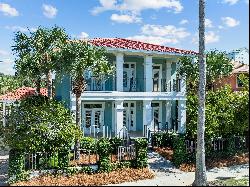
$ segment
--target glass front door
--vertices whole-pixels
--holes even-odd
[[[102,104],[84,104],[83,115],[83,125],[84,133],[88,135],[92,135],[96,136],[98,132],[99,133],[103,131],[104,119],[104,109],[102,108]]]
[[[136,74],[135,68],[135,64],[133,63],[124,63],[123,68],[123,90],[126,91],[136,91],[136,78],[135,74]]]
[[[154,131],[157,131],[161,129],[161,116],[160,103],[152,103],[153,119],[153,125]]]
[[[136,131],[136,117],[135,110],[136,112],[135,102],[124,102],[124,103],[123,107],[124,105],[123,118],[123,124],[128,130],[129,131]]]
[[[161,91],[161,70],[160,66],[153,66],[153,91]]]

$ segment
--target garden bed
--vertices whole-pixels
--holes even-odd
[[[113,171],[109,173],[100,173],[89,175],[91,174],[85,174],[81,173],[70,176],[51,176],[51,175],[36,177],[29,181],[24,181],[12,184],[10,185],[13,186],[95,186],[111,184],[116,184],[125,182],[129,182],[146,179],[150,179],[154,177],[154,173],[150,172],[148,168],[140,169],[127,168],[123,169],[120,169]]]
[[[234,165],[244,164],[249,163],[249,153],[244,153],[225,158],[215,157],[211,158],[207,158],[206,163],[206,168],[209,169],[216,167],[226,167]],[[172,149],[168,148],[155,148],[153,149],[166,159],[172,161],[173,151]],[[181,171],[190,172],[194,172],[195,170],[195,163],[182,163],[179,168]]]

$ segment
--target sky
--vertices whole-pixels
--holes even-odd
[[[198,51],[198,0],[73,0],[69,1],[65,0],[0,0],[0,72],[7,74],[14,74],[14,58],[11,48],[14,44],[13,40],[15,31],[20,31],[28,33],[28,29],[34,32],[38,26],[47,27],[51,27],[55,25],[65,28],[66,32],[74,39],[89,38],[111,38],[116,37],[125,38],[178,48]],[[206,27],[206,50],[211,50],[215,49],[228,52],[232,50],[244,47],[248,48],[249,40],[249,0],[206,0],[206,19],[205,23]]]

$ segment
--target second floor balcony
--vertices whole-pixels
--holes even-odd
[[[147,84],[152,84],[152,91],[155,92],[180,92],[181,86],[181,79],[176,79],[170,80],[155,78],[152,79],[152,83],[147,82],[145,78],[123,78],[123,92],[145,92],[146,83]],[[105,77],[101,78],[94,76],[86,79],[85,80],[87,85],[86,90],[87,91],[117,91],[116,78],[117,77]]]

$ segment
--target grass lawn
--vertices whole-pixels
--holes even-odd
[[[249,186],[249,178],[245,178],[239,179],[229,178],[231,179],[226,179],[213,181],[209,182],[208,183],[209,186]]]

